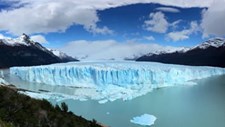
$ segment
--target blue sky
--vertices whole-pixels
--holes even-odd
[[[0,20],[0,37],[16,37],[23,33],[27,33],[29,35],[35,40],[41,42],[47,47],[59,49],[74,56],[79,53],[85,56],[92,54],[86,54],[82,52],[76,52],[76,51],[86,47],[91,48],[95,48],[102,47],[98,50],[104,49],[105,43],[109,43],[108,47],[123,47],[131,45],[130,48],[125,48],[130,51],[139,44],[142,45],[134,50],[141,50],[143,46],[148,46],[150,51],[152,43],[163,47],[190,47],[198,44],[210,38],[217,37],[224,37],[225,33],[225,30],[220,30],[224,28],[224,23],[217,20],[225,17],[224,12],[225,9],[216,10],[222,4],[211,0],[207,0],[203,3],[198,1],[172,0],[173,2],[162,0],[155,2],[155,0],[145,0],[145,2],[138,0],[131,1],[126,0],[119,2],[108,0],[106,2],[89,0],[84,0],[84,2],[73,2],[70,0],[44,0],[37,1],[31,0],[0,0]],[[215,27],[211,22],[217,22],[219,27]],[[213,17],[217,11],[219,17]],[[211,21],[211,17],[215,19],[215,21]],[[97,49],[92,51],[94,52],[98,51]],[[75,51],[67,51],[74,49]],[[145,50],[146,54],[148,49]]]

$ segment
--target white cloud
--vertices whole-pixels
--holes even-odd
[[[167,20],[166,19],[165,15],[161,12],[156,12],[154,13],[150,13],[149,18],[148,20],[144,21],[144,27],[146,30],[160,33],[166,33],[169,26],[169,24]]]
[[[179,41],[189,39],[189,35],[187,34],[188,32],[188,30],[184,30],[182,31],[172,32],[168,33],[167,37],[172,40],[175,41]]]
[[[16,35],[19,35],[23,33],[31,34],[32,33],[38,33],[59,32],[63,32],[71,26],[75,24],[84,26],[85,29],[90,32],[95,33],[100,33],[102,34],[111,33],[113,32],[106,27],[100,28],[95,24],[100,21],[99,20],[97,13],[95,9],[87,8],[85,8],[81,6],[79,6],[73,2],[68,0],[63,1],[55,0],[57,1],[49,0],[45,0],[47,1],[42,3],[40,2],[33,2],[23,7],[10,10],[6,11],[1,11],[0,14],[1,19],[0,22],[0,28],[1,30],[5,30]]]
[[[0,39],[5,39],[6,37],[2,34],[0,34]]]
[[[145,21],[144,22],[144,26],[143,24],[144,29],[148,30],[149,31],[160,33],[166,33],[170,27],[171,28],[174,30],[178,28],[178,24],[183,20],[177,20],[171,23],[167,21],[165,14],[159,11],[160,12],[150,13],[149,15],[149,19]]]
[[[111,33],[114,32],[105,26],[101,28],[95,24],[100,21],[97,14],[97,10],[102,10],[114,7],[117,7],[131,4],[142,3],[159,3],[165,5],[175,6],[182,7],[206,7],[210,6],[213,0],[204,0],[204,2],[197,0],[192,0],[191,2],[186,0],[118,0],[74,0],[16,0],[1,0],[8,3],[14,2],[13,7],[17,7],[9,10],[1,11],[0,14],[0,30],[7,31],[14,34],[19,35],[23,33],[31,34],[32,33],[41,33],[58,32],[62,32],[69,28],[70,26],[75,24],[84,26],[87,31],[94,33],[99,33],[104,34]]]
[[[177,20],[173,22],[170,24],[170,28],[171,26],[173,30],[177,29],[178,28],[178,24],[182,22],[182,20]]]
[[[169,7],[160,7],[155,9],[158,11],[168,12],[175,13],[179,13],[180,11],[180,10],[175,8]]]
[[[143,38],[150,41],[154,41],[156,39],[152,36],[146,36]]]
[[[203,30],[203,37],[206,37],[211,35],[220,36],[225,36],[225,9],[224,4],[225,6],[225,1],[223,0],[217,0],[207,9],[209,10],[205,10],[203,13],[202,21],[201,26]]]
[[[5,35],[0,33],[0,39],[12,39],[10,37],[6,36]]]
[[[101,28],[99,28],[95,25],[92,26],[88,27],[90,26],[86,27],[85,27],[87,31],[88,31],[95,34],[104,34],[102,35],[109,34],[113,34],[114,32],[107,27],[105,26]]]
[[[177,20],[171,23],[167,21],[165,14],[159,11],[160,12],[150,13],[149,15],[149,19],[145,21],[144,22],[144,26],[143,24],[144,29],[148,30],[149,31],[160,33],[166,33],[170,27],[171,28],[174,30],[178,28],[178,24],[183,20]]]
[[[204,0],[204,2],[197,0],[193,0],[189,1],[185,0],[122,0],[118,1],[114,0],[97,0],[99,1],[93,0],[84,0],[80,1],[74,1],[72,2],[83,7],[90,7],[98,9],[106,9],[108,8],[121,6],[133,4],[140,3],[157,3],[165,5],[181,7],[208,7],[212,4],[214,0]],[[62,1],[60,0],[1,0],[6,2],[13,1],[20,1],[20,3],[26,3],[31,2],[36,3],[40,3],[52,1]],[[70,0],[62,0],[65,1],[72,1]]]
[[[170,40],[175,41],[180,41],[184,40],[189,39],[189,36],[194,33],[198,32],[200,29],[197,23],[198,22],[193,21],[190,23],[190,27],[187,29],[181,30],[183,31],[178,31],[170,32],[167,34],[167,38]]]
[[[77,40],[79,41],[74,41],[67,44],[61,48],[58,50],[60,50],[66,53],[79,59],[98,60],[108,59],[112,59],[121,60],[125,58],[131,58],[138,57],[145,54],[155,52],[155,51],[172,50],[178,49],[178,48],[167,46],[164,47],[154,43],[148,43],[128,42],[118,42],[114,40],[91,41],[82,40]]]
[[[44,43],[48,43],[48,42],[44,36],[40,35],[34,35],[30,37],[32,41],[33,40],[35,42]]]

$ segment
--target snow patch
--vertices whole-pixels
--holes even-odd
[[[55,55],[59,57],[60,58],[64,58],[69,57],[64,53],[62,52],[57,50],[46,48]]]

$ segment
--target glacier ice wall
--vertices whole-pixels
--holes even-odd
[[[113,85],[121,87],[132,88],[143,88],[144,85],[148,85],[153,88],[183,84],[192,80],[204,78],[216,75],[220,75],[225,74],[225,68],[205,67],[201,67],[187,66],[167,64],[156,63],[144,62],[74,62],[76,63],[55,64],[43,66],[23,67],[16,67],[10,68],[10,73],[19,76],[23,80],[32,82],[48,84],[53,85],[57,85],[79,87],[104,87],[109,85]]]
[[[6,81],[5,81],[4,77],[4,73],[3,70],[0,70],[0,85],[8,85],[10,84]]]

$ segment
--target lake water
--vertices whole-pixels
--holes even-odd
[[[216,76],[211,78],[203,79],[198,81],[198,85],[190,86],[180,86],[163,88],[155,90],[143,96],[127,101],[117,100],[113,102],[108,102],[104,104],[100,104],[96,101],[91,100],[85,101],[79,101],[70,99],[65,101],[68,105],[70,110],[76,114],[84,117],[88,119],[95,119],[100,122],[112,127],[142,127],[132,123],[130,121],[133,117],[142,115],[146,113],[151,114],[157,117],[157,119],[152,127],[225,127],[225,76]],[[37,84],[25,82],[15,77],[12,77],[6,74],[6,80],[14,84],[18,87],[35,91],[41,90],[46,90],[63,93],[72,94],[75,88],[59,87],[49,86],[42,84]],[[54,104],[57,103],[55,99],[48,100]]]

